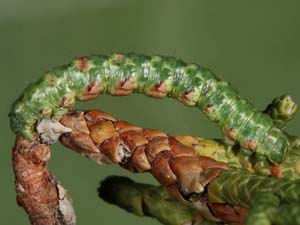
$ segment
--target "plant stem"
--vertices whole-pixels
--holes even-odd
[[[160,221],[162,224],[169,225],[175,225],[192,224],[190,225],[202,224],[203,220],[196,211],[196,210],[191,207],[184,205],[173,199],[163,186],[156,187],[152,185],[137,183],[125,177],[113,176],[115,177],[109,177],[102,181],[99,190],[99,196],[104,200],[112,204],[114,204],[126,210],[139,216],[148,216],[153,217]]]
[[[17,200],[18,204],[25,209],[30,219],[32,225],[74,225],[76,220],[73,208],[67,197],[64,189],[49,172],[47,168],[47,162],[50,157],[50,145],[40,144],[38,140],[29,141],[17,136],[15,146],[13,149],[13,166],[16,180],[15,182],[16,186]]]

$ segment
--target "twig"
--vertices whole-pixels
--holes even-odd
[[[112,176],[107,178],[101,182],[101,186],[98,190],[101,198],[109,203],[117,205],[122,208],[139,216],[149,216],[158,219],[162,224],[169,225],[190,225],[203,224],[204,220],[194,208],[184,205],[173,199],[163,186],[156,187],[152,185],[137,183],[125,177]]]
[[[19,205],[25,209],[30,219],[32,225],[74,225],[76,220],[73,208],[68,198],[64,189],[54,177],[49,172],[47,168],[47,162],[50,157],[50,146],[45,144],[41,144],[38,139],[31,141],[26,140],[20,137],[17,137],[15,145],[13,149],[13,164],[16,180],[16,185],[17,201]]]

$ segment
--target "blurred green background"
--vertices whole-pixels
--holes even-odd
[[[19,225],[29,223],[23,210],[15,204],[14,179],[11,163],[11,148],[14,142],[14,137],[9,128],[7,115],[11,104],[20,94],[25,86],[39,77],[45,70],[64,63],[77,56],[101,53],[106,54],[114,52],[135,52],[147,54],[160,54],[173,56],[189,62],[195,62],[210,68],[226,80],[231,82],[240,92],[242,96],[249,99],[262,110],[275,97],[288,92],[298,101],[300,100],[300,12],[300,1],[285,1],[267,0],[253,1],[229,0],[225,1],[209,0],[205,1],[197,0],[176,1],[154,0],[55,0],[50,1],[30,0],[0,0],[0,64],[1,68],[0,142],[1,147],[0,160],[1,185],[0,190],[0,212],[1,224]],[[141,219],[115,207],[107,204],[98,198],[96,190],[100,181],[109,175],[127,175],[136,180],[155,184],[154,180],[149,174],[133,175],[115,166],[99,166],[66,149],[58,144],[53,148],[50,169],[70,193],[78,216],[78,224],[159,224],[154,219]],[[219,129],[211,123],[196,109],[186,107],[172,99],[157,100],[135,95],[121,98],[107,96],[102,96],[93,101],[79,105],[80,108],[97,108],[141,126],[161,129],[173,134],[189,134],[207,137],[221,137]],[[300,115],[289,125],[289,131],[299,135]]]

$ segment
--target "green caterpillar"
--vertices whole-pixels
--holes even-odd
[[[98,55],[74,59],[71,63],[54,68],[45,74],[41,79],[27,87],[20,98],[14,102],[9,115],[11,127],[15,133],[31,140],[35,134],[34,128],[37,121],[43,118],[58,118],[74,105],[76,100],[82,101],[94,98],[103,93],[120,96],[127,95],[131,93],[142,93],[148,96],[159,98],[167,96],[174,98],[188,105],[197,107],[222,128],[227,143],[231,145],[238,143],[244,148],[266,156],[271,162],[280,162],[284,160],[290,147],[287,134],[275,125],[270,116],[258,110],[249,102],[241,98],[236,91],[226,82],[222,80],[209,70],[196,64],[187,64],[179,60],[170,57],[152,56],[147,56],[135,54],[113,54],[109,56],[102,56]]]

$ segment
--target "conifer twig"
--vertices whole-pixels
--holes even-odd
[[[192,225],[203,224],[204,220],[194,208],[184,205],[173,199],[163,186],[156,187],[152,185],[137,183],[125,177],[114,176],[106,178],[101,184],[98,190],[101,198],[107,202],[118,206],[126,210],[139,216],[148,216],[153,217],[160,221],[162,224],[169,225]]]

